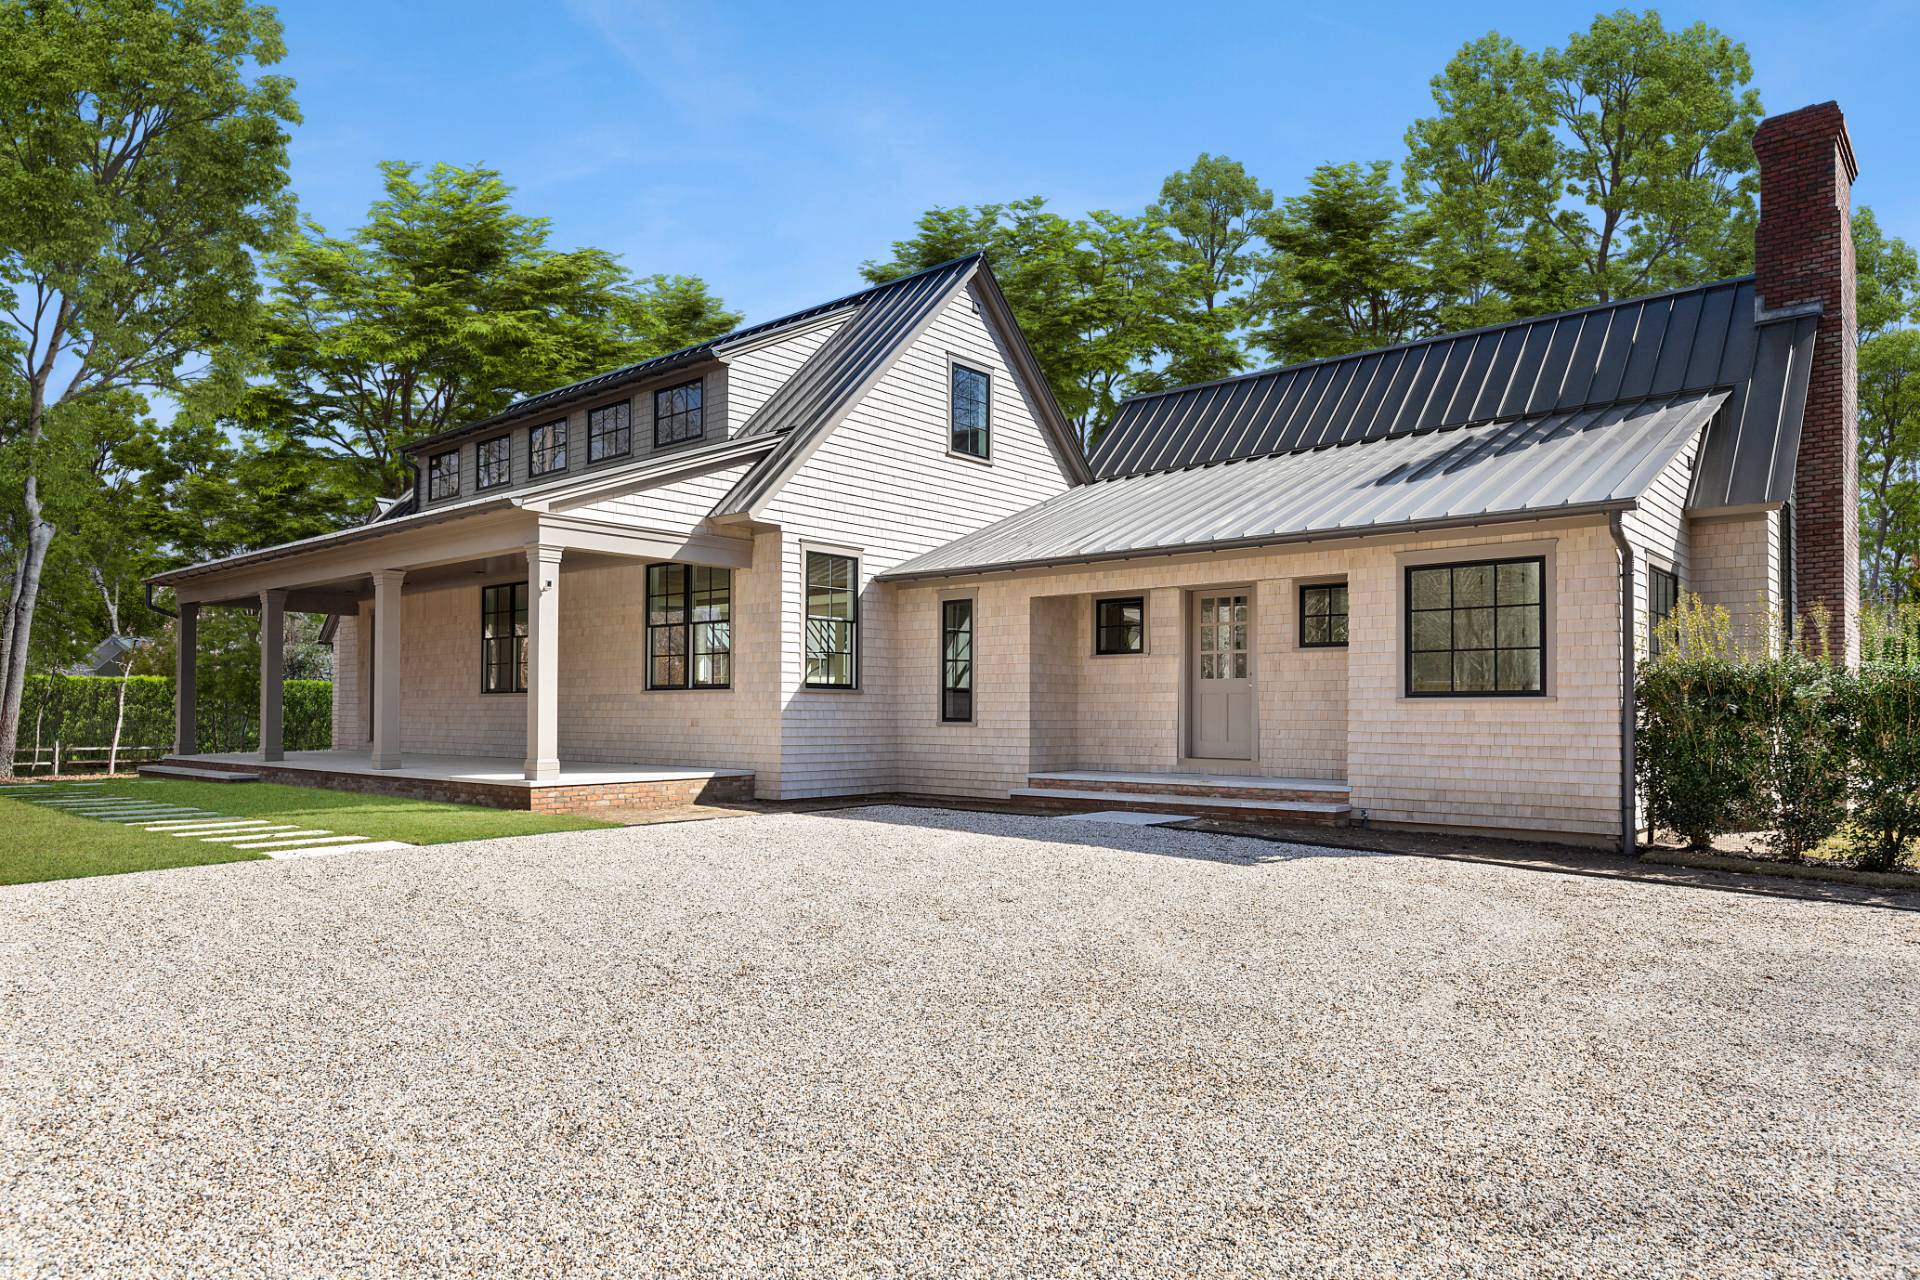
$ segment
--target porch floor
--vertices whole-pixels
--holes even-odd
[[[648,766],[600,762],[562,761],[556,778],[528,781],[518,758],[404,752],[399,769],[374,769],[369,751],[288,751],[282,761],[263,762],[256,751],[167,756],[162,765],[257,774],[268,781],[552,812],[591,812],[608,809],[665,808],[705,801],[736,802],[752,798],[754,774],[751,770],[694,766]]]

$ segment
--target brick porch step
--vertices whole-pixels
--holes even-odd
[[[1070,812],[1095,812],[1105,810],[1140,810],[1250,821],[1268,820],[1277,822],[1345,825],[1351,809],[1342,796],[1339,800],[1304,800],[1275,796],[1256,798],[1160,791],[1109,789],[1072,789],[1060,786],[1032,786],[1012,789],[1009,796],[1044,808]]]
[[[179,778],[226,783],[255,782],[262,780],[262,774],[234,769],[199,767],[162,762],[138,766],[140,776]]]
[[[1029,774],[1028,789],[1137,794],[1164,797],[1193,797],[1274,802],[1294,802],[1345,805],[1350,797],[1348,783],[1330,780],[1231,774],[1157,773],[1073,769]]]

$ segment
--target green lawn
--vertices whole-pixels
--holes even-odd
[[[209,810],[223,816],[265,819],[378,840],[426,844],[606,827],[618,825],[582,817],[541,814],[265,783],[228,784],[178,780],[123,780],[92,787],[59,787],[62,793],[115,795]],[[260,854],[126,827],[33,804],[30,800],[53,795],[53,789],[0,787],[0,822],[5,823],[5,837],[0,840],[0,884],[12,884],[261,858]]]

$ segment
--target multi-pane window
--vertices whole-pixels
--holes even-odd
[[[529,473],[535,476],[565,470],[568,465],[568,421],[564,419],[552,423],[531,427],[529,435]]]
[[[654,395],[654,444],[660,447],[701,438],[703,434],[702,399],[703,381],[696,379],[681,385],[656,391]]]
[[[1483,695],[1539,695],[1544,692],[1545,650],[1544,558],[1530,558],[1407,568],[1408,634],[1407,691],[1410,696]]]
[[[480,442],[476,447],[476,489],[486,489],[504,485],[510,482],[510,436],[503,436]]]
[[[1677,610],[1679,594],[1679,580],[1673,572],[1657,567],[1651,567],[1649,575],[1649,611],[1651,651],[1656,656],[1662,651],[1665,624]]]
[[[806,553],[805,684],[815,688],[854,688],[856,679],[857,561],[851,557],[819,552]]]
[[[457,496],[460,488],[459,471],[459,452],[455,450],[430,456],[428,467],[428,490],[430,500],[439,500]]]
[[[1344,583],[1303,585],[1300,594],[1300,646],[1305,647],[1335,647],[1348,645],[1348,590]]]
[[[654,689],[730,687],[731,673],[731,573],[729,569],[677,564],[657,564],[649,567],[647,616],[648,686]]]
[[[631,451],[631,403],[623,401],[593,410],[588,415],[588,446],[587,461],[591,463],[626,455]]]
[[[946,722],[967,722],[973,719],[973,601],[969,599],[950,599],[942,603],[942,686],[941,719]]]
[[[1132,596],[1097,600],[1095,608],[1096,653],[1102,655],[1139,654],[1144,652],[1144,597]]]
[[[522,583],[487,587],[482,590],[482,692],[487,693],[525,692],[527,684],[528,583]]]
[[[990,377],[987,373],[954,363],[951,367],[951,399],[950,446],[953,452],[986,459],[990,450]]]

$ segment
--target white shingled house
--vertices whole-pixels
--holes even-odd
[[[1853,279],[1847,209],[1854,164],[1839,109],[1825,103],[1761,126],[1762,211],[1755,275],[1136,398],[1123,404],[1088,457],[1058,408],[985,261],[973,256],[545,394],[412,446],[416,489],[365,526],[159,574],[181,611],[177,768],[247,770],[285,779],[554,810],[728,799],[895,793],[1534,833],[1605,842],[1631,833],[1632,657],[1682,591],[1723,603],[1759,635],[1761,614],[1822,602],[1851,646],[1858,592],[1854,536]],[[243,756],[195,754],[193,636],[199,608],[257,608],[263,623],[263,751]],[[286,609],[331,613],[337,654],[331,751],[281,750],[278,638]]]

